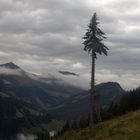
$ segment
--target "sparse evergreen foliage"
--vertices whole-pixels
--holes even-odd
[[[94,15],[92,17],[88,26],[87,33],[86,31],[84,38],[83,36],[84,41],[83,43],[85,47],[84,48],[85,51],[89,51],[87,52],[89,53],[95,58],[97,58],[97,54],[103,55],[102,54],[102,53],[106,55],[107,55],[107,52],[108,48],[104,45],[103,40],[106,39],[105,33],[99,28],[99,25],[100,21],[99,23],[97,15],[95,12]]]
[[[77,129],[78,127],[78,125],[76,121],[73,121],[71,127],[71,129]]]
[[[62,133],[63,133],[68,130],[70,129],[70,125],[68,121],[67,120],[64,126],[63,125]]]
[[[89,123],[89,118],[82,118],[81,116],[79,123],[79,128],[84,128],[88,127]]]
[[[37,140],[49,140],[49,134],[47,130],[43,129],[39,132],[38,132],[37,136]]]
[[[93,17],[92,17],[90,22],[88,26],[87,32],[85,34],[83,38],[84,40],[83,45],[84,43],[84,50],[88,52],[91,55],[92,59],[92,67],[91,78],[91,82],[90,99],[90,126],[93,127],[94,125],[94,113],[96,116],[99,123],[101,121],[100,108],[100,107],[97,100],[98,100],[96,95],[95,82],[95,59],[97,58],[97,54],[103,55],[102,54],[102,53],[106,55],[107,55],[107,52],[108,48],[104,45],[103,40],[106,39],[105,33],[99,28],[99,22],[96,13],[94,13]]]

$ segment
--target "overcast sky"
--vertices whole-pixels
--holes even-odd
[[[82,38],[86,31],[87,26],[94,12],[96,12],[100,20],[100,28],[106,33],[107,39],[105,42],[109,49],[108,56],[98,56],[96,63],[96,84],[109,81],[119,82],[123,88],[128,89],[139,86],[140,82],[140,26],[140,0],[65,0],[0,0],[0,64],[12,61],[27,71],[43,75],[44,76],[54,76],[66,79],[76,85],[79,85],[83,87],[89,88],[91,67],[90,66],[91,62],[90,57],[87,53],[83,51]],[[62,70],[76,73],[81,76],[70,76],[63,75],[57,72]]]

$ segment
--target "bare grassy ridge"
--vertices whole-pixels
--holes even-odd
[[[66,132],[63,136],[60,137],[56,140],[140,140],[140,110],[137,110],[139,111],[129,113],[120,117],[115,118],[111,120],[107,121],[97,125],[95,128],[90,131],[88,128],[84,129],[81,130],[81,129],[73,131]]]

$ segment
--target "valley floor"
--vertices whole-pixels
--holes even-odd
[[[119,117],[113,119],[102,123],[97,125],[94,129],[90,130],[88,128],[84,129],[74,130],[76,131],[72,130],[67,132],[62,136],[57,139],[58,140],[140,140],[140,110],[139,110],[135,112],[131,112]]]

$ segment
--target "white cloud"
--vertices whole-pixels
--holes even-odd
[[[2,67],[0,69],[0,74],[7,75],[13,75],[22,76],[23,74],[21,70],[19,69],[10,69]]]
[[[82,65],[84,64],[78,62],[73,64],[72,63],[72,68],[75,69],[82,69],[86,67]]]

